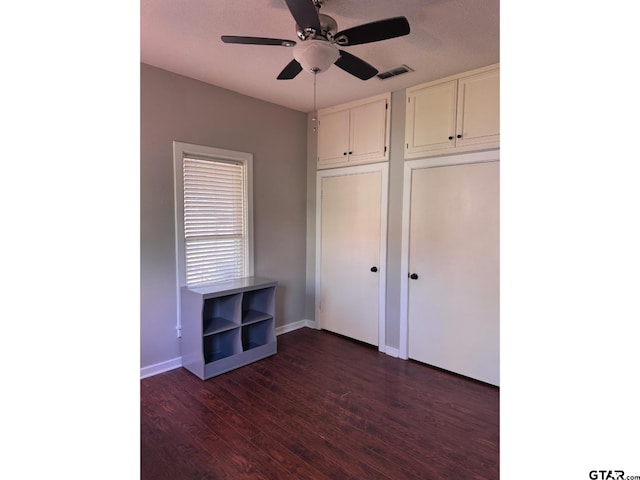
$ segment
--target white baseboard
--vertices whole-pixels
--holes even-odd
[[[182,357],[178,357],[173,359],[153,365],[141,368],[140,371],[140,378],[142,379],[177,368],[182,366]],[[317,329],[316,322],[311,320],[302,320],[300,321],[288,324],[276,328],[276,335],[284,334],[305,327]]]
[[[318,328],[316,321],[311,320],[303,320],[282,326],[276,328],[276,335],[280,335],[302,328],[306,327],[316,329]],[[400,353],[399,349],[391,347],[385,345],[380,351],[394,358],[400,358]]]
[[[303,320],[288,324],[275,328],[276,335],[280,335],[283,334],[288,333],[295,330],[306,327],[316,329],[317,325],[315,321],[311,320]]]
[[[178,368],[182,366],[182,357],[176,357],[176,358],[150,366],[144,367],[140,369],[140,378],[142,379],[161,373]]]
[[[393,348],[394,347],[385,346],[385,353],[388,355],[393,357],[394,358],[399,358],[400,356],[400,354],[399,349]]]

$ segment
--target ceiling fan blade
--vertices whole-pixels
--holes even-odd
[[[342,46],[348,46],[374,42],[388,39],[406,35],[410,33],[410,27],[406,17],[394,17],[365,24],[350,28],[335,34],[334,41]]]
[[[301,65],[297,60],[293,59],[280,73],[277,78],[279,80],[287,80],[295,78],[303,69]]]
[[[279,46],[292,47],[296,45],[296,42],[292,40],[280,39],[257,37],[235,36],[222,35],[221,40],[225,43],[241,44],[264,45],[272,45]]]
[[[320,34],[321,28],[318,12],[312,0],[286,0],[286,3],[295,21],[303,30],[306,28],[311,28]]]
[[[363,80],[368,80],[377,74],[378,70],[363,60],[345,51],[340,50],[340,57],[334,64],[345,71]]]

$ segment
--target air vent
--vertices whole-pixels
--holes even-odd
[[[415,71],[406,65],[404,63],[403,65],[381,73],[377,74],[377,77],[382,80],[383,80],[400,75],[410,72]]]

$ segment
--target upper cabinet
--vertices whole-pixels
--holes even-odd
[[[377,96],[325,109],[318,112],[317,151],[317,169],[386,161],[389,159],[390,112],[391,94],[387,93]]]
[[[411,87],[406,90],[407,100],[405,134],[405,159],[413,158],[499,148],[499,91],[499,66],[497,64],[448,78]]]

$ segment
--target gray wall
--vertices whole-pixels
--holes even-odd
[[[140,306],[141,368],[173,360],[181,356],[177,335],[175,241],[172,144],[174,140],[252,153],[254,157],[254,198],[255,274],[276,279],[279,284],[277,302],[277,327],[306,319],[306,290],[307,186],[307,114],[245,96],[153,67],[141,63],[140,210]]]
[[[391,123],[389,181],[387,251],[387,274],[386,283],[387,287],[386,306],[386,342],[387,346],[398,349],[400,340],[401,276],[402,218],[404,167],[405,118],[406,100],[405,90],[397,92],[392,92],[391,111]]]

